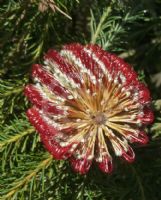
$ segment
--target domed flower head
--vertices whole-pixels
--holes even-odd
[[[70,44],[64,46],[60,52],[53,50],[49,50],[45,56],[43,65],[35,64],[32,69],[32,76],[35,84],[27,85],[25,89],[25,94],[34,106],[27,111],[27,115],[31,123],[39,133],[42,141],[48,151],[52,154],[55,159],[69,159],[74,170],[83,174],[88,171],[93,161],[95,161],[103,172],[110,173],[113,167],[112,158],[112,154],[124,158],[127,162],[132,162],[136,156],[129,144],[134,142],[144,144],[148,143],[148,138],[144,130],[145,126],[153,121],[153,113],[150,108],[151,99],[149,91],[145,85],[139,82],[137,75],[131,66],[115,55],[107,52],[98,46],[89,44],[85,46],[78,44]]]

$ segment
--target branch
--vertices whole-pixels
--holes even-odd
[[[106,19],[109,15],[111,12],[111,8],[112,7],[108,6],[105,11],[104,11],[99,23],[93,36],[92,35],[91,43],[94,44],[96,43],[97,38],[98,38],[101,31],[102,31],[102,27]],[[92,19],[91,21],[91,28],[92,26]],[[92,11],[91,14],[93,17]],[[94,17],[93,18],[94,20]]]
[[[34,170],[31,170],[27,173],[28,175],[24,177],[21,178],[23,179],[14,182],[13,185],[16,185],[12,187],[7,194],[1,197],[0,196],[0,200],[4,200],[11,199],[14,195],[19,193],[21,190],[21,189],[23,190],[32,180],[32,179],[36,177],[41,170],[48,168],[51,164],[53,160],[53,156],[49,154],[48,153],[48,157],[44,160],[40,162]]]
[[[15,142],[21,139],[21,138],[34,132],[36,130],[32,127],[30,128],[25,131],[21,133],[19,133],[15,135],[11,136],[8,138],[9,137],[5,138],[5,140],[4,141],[0,141],[0,149],[1,151],[2,147],[7,146],[7,145]]]

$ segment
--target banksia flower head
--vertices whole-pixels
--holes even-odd
[[[71,44],[63,46],[60,52],[53,50],[49,50],[45,56],[43,65],[37,64],[33,66],[32,75],[35,84],[27,85],[25,89],[25,94],[34,106],[27,111],[27,115],[31,123],[37,130],[40,134],[41,139],[48,151],[53,155],[55,159],[69,159],[74,170],[84,175],[89,169],[94,159],[103,172],[111,173],[113,166],[111,153],[123,158],[128,162],[132,162],[136,156],[129,144],[134,142],[144,144],[148,143],[148,138],[144,130],[145,126],[153,121],[153,113],[150,108],[151,99],[149,91],[146,86],[138,81],[137,75],[131,67],[120,58],[113,54],[108,53],[98,46],[90,44],[85,46],[78,44]]]

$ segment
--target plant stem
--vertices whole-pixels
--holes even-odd
[[[111,12],[111,8],[112,7],[108,6],[105,11],[104,11],[99,23],[96,30],[94,35],[92,36],[91,43],[94,44],[96,43],[97,38],[98,38],[100,33],[102,29],[102,26],[104,22]]]

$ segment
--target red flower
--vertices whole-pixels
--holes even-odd
[[[49,152],[57,159],[69,159],[74,170],[83,174],[89,170],[93,160],[97,162],[99,167],[103,172],[110,173],[113,167],[111,153],[112,149],[116,155],[120,156],[129,162],[134,161],[135,155],[129,143],[137,142],[144,144],[148,142],[148,138],[144,130],[145,126],[153,121],[153,113],[150,108],[151,99],[149,91],[146,86],[138,81],[137,75],[131,67],[120,58],[103,50],[98,45],[89,45],[83,46],[79,44],[70,44],[64,46],[60,53],[50,49],[45,56],[43,65],[37,64],[33,66],[32,74],[35,84],[26,86],[25,90],[25,94],[34,105],[34,106],[27,111],[27,115],[30,121],[40,134],[42,141]]]

